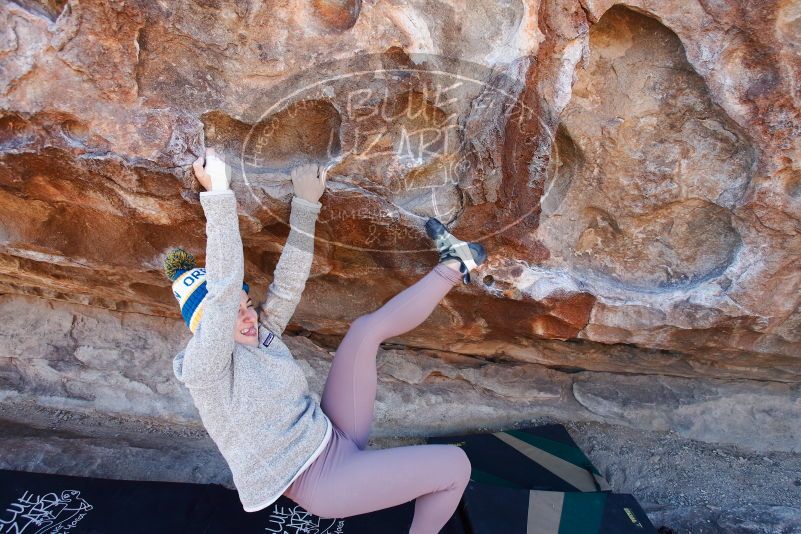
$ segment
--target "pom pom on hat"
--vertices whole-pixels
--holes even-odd
[[[196,260],[193,255],[180,248],[178,248],[169,253],[164,262],[164,268],[166,276],[172,281],[175,281],[178,276],[184,272],[196,268]]]
[[[165,259],[164,264],[165,275],[173,282],[172,287],[174,295],[180,307],[183,319],[192,332],[195,332],[203,315],[203,301],[207,294],[206,281],[206,269],[197,267],[195,257],[181,248],[173,250]],[[242,287],[245,292],[249,294],[249,285],[243,281]]]

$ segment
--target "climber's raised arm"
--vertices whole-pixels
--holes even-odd
[[[290,211],[290,231],[285,245],[274,271],[273,280],[269,286],[267,295],[260,307],[260,322],[280,338],[299,302],[309,274],[313,258],[315,225],[321,206],[319,199],[325,189],[326,174],[327,168],[314,164],[307,164],[294,168],[291,174],[294,190]]]
[[[206,190],[200,193],[200,201],[206,217],[206,232],[207,236],[205,274],[206,294],[192,318],[195,323],[190,325],[193,335],[186,348],[183,369],[185,382],[199,384],[213,381],[225,373],[230,365],[235,342],[234,329],[239,307],[244,275],[243,249],[239,228],[235,195],[229,187],[230,173],[222,159],[217,157],[212,149],[207,149],[204,167],[202,156],[193,165],[197,179]],[[188,287],[188,292],[182,298],[191,299],[193,287]]]

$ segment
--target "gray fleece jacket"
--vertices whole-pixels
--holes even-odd
[[[294,196],[291,204],[290,231],[260,312],[257,348],[234,342],[234,328],[239,306],[244,270],[243,248],[239,230],[235,196],[231,190],[200,193],[200,200],[207,220],[206,279],[208,293],[204,299],[204,311],[200,324],[184,350],[175,356],[173,363],[174,375],[187,386],[207,431],[228,464],[244,510],[254,512],[271,505],[324,449],[332,434],[332,424],[310,392],[305,375],[280,337],[300,300],[312,264],[315,223],[322,204]]]

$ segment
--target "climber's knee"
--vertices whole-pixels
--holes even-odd
[[[360,316],[355,319],[350,326],[350,330],[353,330],[363,336],[369,335],[375,337],[380,337],[380,319],[373,313],[369,313]]]
[[[463,449],[453,444],[454,453],[453,451],[454,459],[454,484],[462,488],[466,487],[470,479],[472,468],[471,463],[467,455]]]

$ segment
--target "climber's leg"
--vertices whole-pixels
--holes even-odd
[[[321,407],[331,420],[363,450],[366,446],[373,417],[374,402],[377,388],[376,355],[379,344],[386,339],[407,332],[423,322],[452,287],[461,282],[461,274],[441,262],[422,278],[396,295],[376,311],[359,317],[354,321],[337,349],[321,398]]]
[[[361,450],[337,428],[337,434],[332,446],[305,471],[286,495],[309,512],[324,518],[344,518],[391,507],[416,499],[410,534],[437,534],[452,516],[469,481],[471,469],[470,462],[462,449],[453,445],[429,444],[374,450]]]

